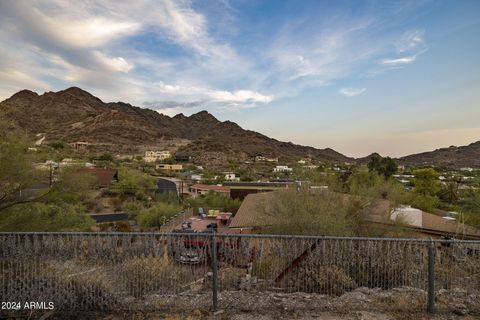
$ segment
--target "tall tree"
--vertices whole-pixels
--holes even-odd
[[[433,211],[438,204],[438,200],[437,194],[441,189],[441,185],[438,179],[438,173],[432,168],[426,168],[422,169],[418,169],[413,171],[414,177],[412,181],[414,185],[412,202],[414,206],[426,211]]]
[[[370,171],[375,171],[379,174],[384,176],[387,179],[393,175],[397,170],[397,165],[394,160],[389,157],[381,157],[380,155],[376,154],[369,160],[368,167]]]
[[[35,201],[45,195],[49,191],[31,193],[31,188],[39,179],[39,175],[38,171],[34,169],[32,156],[28,149],[28,143],[25,137],[19,135],[5,129],[5,123],[0,123],[0,213],[6,209],[19,204]]]

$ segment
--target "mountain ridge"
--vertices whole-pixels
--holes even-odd
[[[85,141],[91,143],[92,152],[105,151],[126,154],[139,153],[151,148],[159,148],[190,155],[196,162],[220,164],[229,160],[245,161],[256,155],[279,157],[281,161],[293,161],[309,157],[323,162],[350,163],[366,164],[375,153],[356,159],[342,154],[331,148],[320,149],[281,141],[251,130],[241,128],[237,123],[227,120],[222,122],[205,110],[188,116],[181,113],[171,117],[147,108],[143,108],[122,102],[104,102],[99,98],[78,87],[72,87],[56,92],[46,92],[42,95],[26,89],[19,91],[0,103],[0,112],[13,122],[14,126],[32,135],[44,133],[48,142],[61,140],[67,142]],[[396,158],[399,164],[415,166],[480,167],[480,140],[465,146],[442,148]]]
[[[41,95],[29,90],[20,91],[0,103],[0,111],[20,128],[32,135],[42,133],[46,135],[46,141],[64,141],[70,143],[78,141],[90,142],[94,148],[120,153],[137,153],[152,147],[161,147],[191,155],[197,162],[222,161],[229,158],[244,161],[255,155],[278,157],[285,162],[310,157],[326,162],[354,162],[353,158],[348,157],[330,148],[320,149],[276,140],[254,131],[244,129],[232,121],[221,121],[205,110],[188,116],[181,114],[171,117],[150,109],[137,107],[123,102],[106,102],[77,87],[72,87],[56,92],[46,92]]]

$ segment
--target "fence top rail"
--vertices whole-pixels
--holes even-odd
[[[120,237],[133,236],[154,236],[177,237],[202,237],[233,238],[288,239],[319,240],[336,240],[359,241],[390,241],[426,243],[432,242],[439,243],[465,243],[480,244],[480,240],[442,239],[399,238],[386,237],[384,238],[368,237],[351,237],[329,236],[286,235],[262,234],[225,234],[209,232],[184,233],[158,232],[0,232],[0,237],[5,236],[87,236],[105,237],[114,236]]]

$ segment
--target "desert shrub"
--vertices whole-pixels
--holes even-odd
[[[240,279],[246,275],[246,269],[244,268],[224,267],[219,269],[218,274],[218,285],[220,290],[229,290],[238,289],[240,281]],[[206,280],[205,284],[205,288],[211,289],[211,282]]]
[[[137,223],[141,226],[145,228],[150,228],[159,227],[163,225],[166,221],[168,219],[178,213],[182,209],[177,205],[165,203],[158,203],[150,208],[146,208],[140,211],[140,212],[137,216]]]
[[[122,209],[128,215],[129,219],[136,219],[137,215],[143,210],[145,209],[145,207],[143,203],[139,201],[135,201],[134,199],[134,201],[130,201],[123,204]]]
[[[123,265],[123,274],[127,291],[132,295],[136,297],[140,297],[146,294],[155,292],[160,294],[171,293],[176,293],[182,290],[182,285],[192,282],[194,279],[191,274],[187,273],[181,266],[173,264],[171,261],[164,257],[158,258],[135,258],[125,261]]]
[[[386,307],[390,310],[396,312],[403,313],[401,314],[416,312],[421,312],[425,309],[426,303],[426,295],[424,291],[420,289],[408,287],[405,287],[400,290],[391,291],[391,293],[379,297],[380,308]]]
[[[63,142],[59,141],[55,141],[48,144],[48,145],[54,149],[56,149],[54,150],[64,149],[65,146]]]
[[[369,261],[357,270],[352,270],[351,275],[356,281],[358,285],[371,288],[375,288],[390,289],[406,285],[407,277],[407,271],[404,263],[376,262]]]
[[[330,266],[323,266],[316,268],[309,268],[300,266],[300,267],[296,269],[287,277],[286,282],[287,290],[292,291],[311,292],[336,295],[341,295],[358,287],[356,283],[348,274],[338,267]]]
[[[259,212],[265,212],[261,215],[265,220],[265,224],[271,224],[271,227],[265,229],[265,233],[279,234],[316,235],[349,236],[354,235],[355,224],[356,220],[351,218],[349,200],[341,194],[328,191],[317,192],[313,194],[306,188],[297,191],[293,188],[287,190],[278,192],[272,197],[272,202],[258,203],[258,208]]]
[[[83,207],[66,203],[62,204],[28,203],[15,206],[5,211],[0,217],[0,230],[3,231],[88,231],[94,225],[94,221],[86,214]]]
[[[269,273],[273,268],[274,262],[273,264],[273,259],[265,259],[265,258],[259,261],[255,261],[252,266],[252,270],[251,272],[252,276],[258,277],[261,278],[266,278]]]
[[[115,211],[119,211],[121,210],[123,201],[122,200],[120,197],[113,197],[109,199],[110,204],[113,206]]]
[[[129,232],[131,231],[131,227],[129,223],[125,221],[118,221],[116,222],[109,222],[101,223],[98,225],[100,229],[101,232],[108,231],[125,232]]]
[[[55,310],[115,310],[119,308],[120,304],[117,294],[118,290],[113,287],[113,282],[106,274],[101,271],[87,272],[76,264],[61,263],[46,263],[33,259],[31,260],[18,260],[5,262],[2,266],[0,274],[0,281],[2,281],[4,293],[13,301],[50,301],[54,302]]]

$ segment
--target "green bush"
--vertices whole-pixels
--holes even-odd
[[[61,204],[29,203],[15,206],[5,211],[0,217],[0,231],[88,231],[94,225],[94,221],[84,212],[84,208],[80,206],[65,203]]]
[[[181,209],[181,207],[177,205],[173,204],[165,203],[158,203],[150,208],[146,208],[140,211],[137,217],[137,222],[141,227],[148,228],[161,227],[166,221],[166,220],[178,213]]]
[[[115,182],[111,185],[109,190],[114,194],[125,195],[133,196],[139,199],[145,198],[147,195],[149,193],[156,188],[156,182],[154,178],[146,174],[133,169],[121,168],[119,171],[119,181]]]
[[[128,214],[129,219],[136,219],[136,218],[141,211],[145,209],[145,207],[143,203],[139,201],[137,201],[133,200],[135,201],[130,201],[125,203],[122,207],[123,211]]]
[[[217,193],[217,192],[210,191],[205,195],[203,195],[196,198],[191,198],[186,201],[191,207],[213,208],[223,210],[229,212],[236,213],[236,212],[240,206],[241,201],[237,199],[231,199],[229,196]]]

